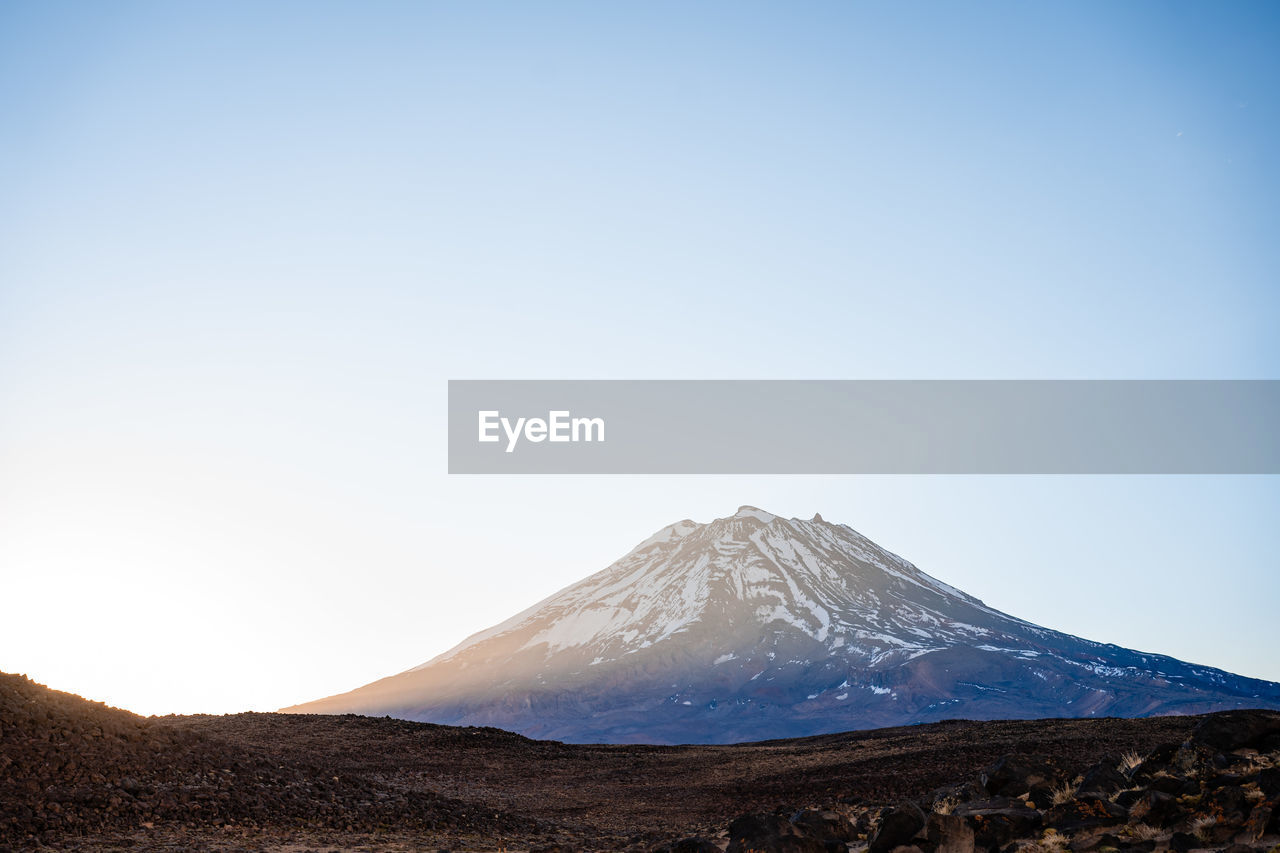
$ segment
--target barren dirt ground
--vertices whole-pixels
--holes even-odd
[[[1184,740],[1197,718],[953,722],[732,746],[596,746],[534,741],[497,729],[452,728],[383,718],[264,714],[144,718],[41,687],[19,676],[3,676],[0,686],[0,844],[85,849],[331,850],[526,849],[558,845],[603,849],[643,848],[689,835],[723,830],[728,820],[749,811],[842,802],[885,804],[967,778],[1006,752],[1037,752],[1051,755],[1079,771],[1101,758]]]

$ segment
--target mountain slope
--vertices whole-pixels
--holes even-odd
[[[499,726],[530,736],[581,742],[727,742],[795,736],[963,717],[976,719],[1189,714],[1234,707],[1280,707],[1280,685],[1066,635],[1011,617],[930,576],[851,529],[821,519],[784,519],[744,506],[736,514],[702,525],[686,520],[661,529],[611,566],[414,669],[341,695],[284,710],[298,712],[383,714],[438,723]]]

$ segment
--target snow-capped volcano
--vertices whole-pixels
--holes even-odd
[[[1139,716],[1241,707],[1280,707],[1280,686],[1051,631],[1001,613],[916,568],[845,525],[779,517],[748,506],[706,525],[684,520],[659,530],[615,563],[414,669],[345,694],[284,710],[295,712],[366,713],[461,725],[494,725],[533,736],[575,741],[725,742],[793,736],[951,718],[1023,718],[1065,716]]]

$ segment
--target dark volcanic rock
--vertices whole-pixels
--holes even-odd
[[[964,819],[973,828],[976,846],[984,848],[1005,844],[1014,839],[1025,836],[1040,827],[1043,821],[1041,813],[1009,798],[996,799],[962,804],[956,808],[954,814]]]
[[[1171,795],[1178,795],[1184,793],[1194,793],[1199,791],[1199,783],[1195,781],[1190,781],[1191,791],[1186,790],[1188,786],[1188,780],[1168,775],[1154,777],[1146,786],[1150,790]]]
[[[1101,762],[1087,769],[1077,790],[1081,794],[1091,793],[1102,795],[1113,794],[1129,786],[1129,779],[1117,770],[1113,763],[1107,762]]]
[[[870,842],[870,853],[886,853],[899,846],[907,845],[918,833],[925,828],[926,818],[921,808],[912,801],[904,801],[885,812],[882,816],[878,827]]]
[[[1271,797],[1275,797],[1280,796],[1280,767],[1265,768],[1258,774],[1257,783],[1259,789],[1263,791],[1266,796]]]
[[[1127,813],[1124,808],[1102,797],[1085,795],[1052,807],[1044,815],[1045,824],[1060,831],[1075,831],[1080,829],[1104,826],[1112,826],[1126,822]]]
[[[1126,774],[1133,782],[1138,783],[1148,781],[1160,772],[1167,771],[1170,761],[1182,746],[1177,743],[1163,743],[1150,750],[1142,760]]]
[[[827,853],[822,841],[804,836],[799,828],[782,816],[770,813],[758,813],[737,818],[729,826],[729,845],[726,853],[746,853],[751,850],[763,853]]]
[[[1142,822],[1154,827],[1169,827],[1183,815],[1173,795],[1151,790],[1143,792],[1136,792],[1140,795],[1129,807],[1129,819],[1133,822]]]
[[[972,853],[975,849],[975,835],[973,829],[964,818],[957,815],[947,815],[932,813],[928,817],[926,827],[927,846],[935,853]]]
[[[1280,713],[1273,711],[1252,710],[1248,711],[1227,711],[1211,715],[1202,721],[1193,732],[1191,741],[1224,752],[1249,747],[1260,747],[1270,736],[1280,736]]]
[[[1244,825],[1243,832],[1251,841],[1257,841],[1266,833],[1271,830],[1278,817],[1277,812],[1280,805],[1276,800],[1268,800],[1257,803],[1254,807]]]
[[[1015,797],[1030,793],[1036,789],[1049,789],[1065,780],[1065,773],[1054,761],[1043,755],[1012,753],[1004,756],[994,764],[982,771],[980,782],[991,796]]]
[[[956,804],[976,800],[987,799],[989,795],[976,779],[962,783],[945,786],[935,789],[924,802],[931,804],[935,811],[947,811]]]
[[[1209,792],[1203,799],[1201,806],[1208,816],[1216,818],[1220,824],[1227,824],[1238,825],[1242,823],[1251,809],[1244,789],[1235,785],[1228,785]]]
[[[790,821],[806,835],[823,842],[830,841],[846,842],[854,840],[857,835],[854,825],[844,816],[834,811],[814,809],[804,809],[791,816]]]
[[[1139,788],[1134,788],[1119,792],[1113,797],[1113,801],[1122,807],[1128,809],[1141,798],[1146,795],[1147,790]]]
[[[1155,842],[1151,840],[1141,841],[1116,835],[1111,833],[1105,833],[1095,836],[1086,836],[1076,840],[1072,845],[1072,851],[1124,851],[1124,853],[1148,853],[1156,848]]]

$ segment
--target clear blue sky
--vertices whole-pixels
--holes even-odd
[[[138,3],[7,2],[0,7],[0,574],[21,611],[0,622],[0,667],[142,711],[266,709],[338,691],[415,664],[613,560],[661,525],[687,516],[703,522],[749,502],[779,514],[843,520],[932,573],[1018,616],[1073,633],[1280,680],[1273,620],[1280,601],[1280,485],[1275,478],[670,478],[462,479],[445,475],[445,381],[450,378],[1280,378],[1280,6],[1270,3]]]

